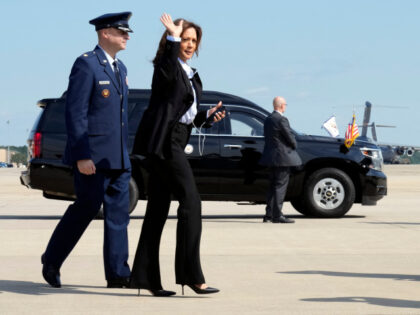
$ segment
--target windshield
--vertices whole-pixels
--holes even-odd
[[[294,133],[299,136],[305,136],[308,134],[303,133],[292,128],[291,128],[293,133]]]

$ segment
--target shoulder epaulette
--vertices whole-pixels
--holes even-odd
[[[94,51],[90,51],[88,52],[87,52],[83,54],[82,53],[82,57],[86,57],[84,58],[93,56],[97,53]]]

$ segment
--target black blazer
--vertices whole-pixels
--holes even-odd
[[[303,164],[296,150],[297,146],[295,138],[292,132],[287,118],[275,111],[266,118],[264,125],[265,144],[262,156],[260,160],[260,164],[271,167],[290,166],[297,166]]]
[[[180,43],[168,40],[163,55],[155,66],[152,83],[152,91],[149,105],[143,116],[137,131],[133,148],[133,154],[150,155],[155,155],[163,159],[171,157],[170,146],[170,140],[172,131],[175,125],[191,106],[194,100],[193,91],[188,77],[181,65],[178,59]],[[197,72],[191,80],[196,93],[197,107],[199,106],[202,92],[202,83]],[[194,122],[196,126],[210,127],[211,125],[205,124],[206,116],[206,111],[199,111],[196,116]]]

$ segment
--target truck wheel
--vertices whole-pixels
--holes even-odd
[[[133,177],[130,178],[129,187],[129,213],[131,214],[134,210],[137,204],[139,197],[139,192],[138,187]],[[96,216],[96,219],[102,219],[105,217],[104,216],[103,205]]]
[[[290,202],[296,211],[297,211],[302,214],[306,216],[311,216],[312,214],[305,205],[302,198],[295,198],[297,199],[292,199]]]
[[[304,192],[304,202],[308,211],[313,215],[317,217],[331,218],[336,217],[342,217],[349,211],[353,204],[355,199],[355,188],[353,183],[349,176],[344,172],[335,168],[324,168],[313,172],[305,183]]]

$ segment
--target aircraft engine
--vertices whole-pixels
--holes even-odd
[[[410,147],[406,149],[406,155],[410,157],[414,155],[415,149],[412,147]]]

